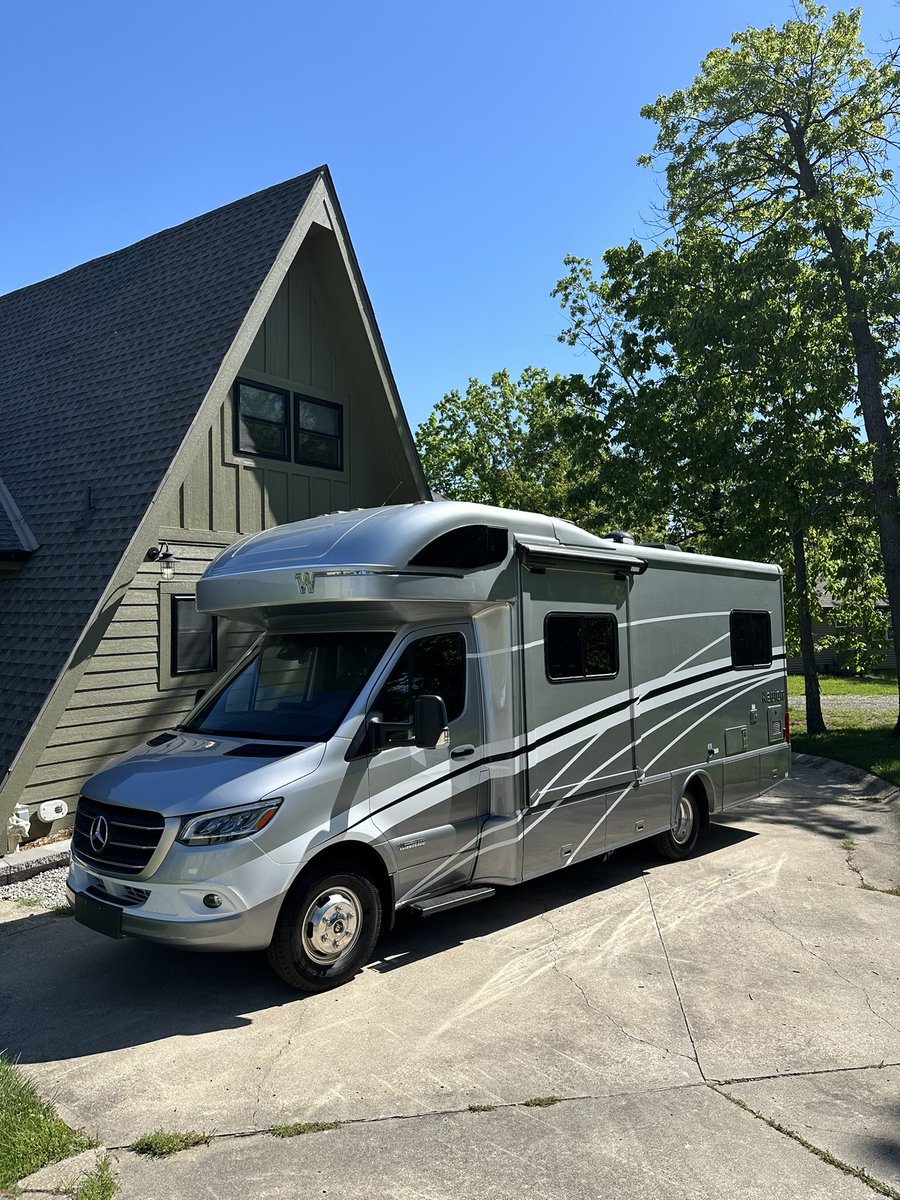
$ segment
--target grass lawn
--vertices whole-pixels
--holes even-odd
[[[823,713],[828,729],[827,734],[807,735],[804,707],[795,702],[803,697],[803,676],[791,675],[788,679],[789,700],[795,701],[791,706],[792,745],[796,751],[833,759],[856,766],[900,787],[900,740],[891,736],[897,713],[897,676],[887,675],[852,677],[820,676]]]
[[[52,1107],[40,1099],[32,1085],[17,1068],[4,1057],[0,1055],[0,1189],[12,1189],[19,1180],[46,1165],[69,1157],[95,1145],[94,1141],[82,1133],[73,1130],[59,1118]]]
[[[824,675],[819,677],[820,692],[822,696],[895,697],[898,693],[897,676],[891,672],[857,676],[840,676]],[[802,674],[788,674],[788,693],[790,697],[804,695],[804,678]]]

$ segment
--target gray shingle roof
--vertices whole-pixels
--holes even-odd
[[[322,169],[318,169],[0,299],[0,474],[40,545],[23,565],[0,575],[0,781],[64,665],[173,458],[253,300]],[[0,514],[0,545],[7,536]]]

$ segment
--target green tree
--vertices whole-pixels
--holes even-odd
[[[529,366],[515,382],[506,370],[494,374],[489,384],[471,378],[464,396],[457,389],[447,394],[417,431],[416,439],[429,485],[447,498],[543,513],[573,520],[591,530],[602,528],[609,519],[610,506],[602,477],[604,451],[600,423],[593,406],[568,380],[551,378],[546,370]]]
[[[867,452],[847,411],[853,396],[853,361],[843,335],[839,295],[815,265],[785,253],[772,240],[744,247],[721,237],[715,228],[695,226],[647,253],[637,242],[606,252],[602,277],[595,279],[589,261],[568,258],[569,273],[555,289],[570,318],[563,339],[591,350],[598,362],[597,375],[588,383],[621,491],[640,491],[645,514],[666,514],[672,537],[709,552],[747,558],[781,558],[789,575],[788,610],[803,655],[809,729],[823,730],[812,631],[816,580],[834,578],[832,589],[846,605],[871,606],[871,538],[858,536],[866,516],[866,496],[859,483],[867,474]]]
[[[731,46],[709,53],[691,87],[660,98],[642,112],[659,126],[655,149],[644,161],[666,167],[667,217],[681,238],[709,230],[743,248],[760,246],[783,255],[786,264],[800,258],[831,279],[840,298],[842,331],[853,357],[857,401],[871,448],[872,492],[895,645],[900,647],[900,514],[892,389],[896,366],[895,329],[898,307],[898,250],[885,224],[881,208],[892,199],[888,153],[897,145],[900,114],[900,79],[895,52],[873,63],[860,40],[860,9],[837,13],[829,20],[826,9],[807,1],[782,28],[748,29],[733,36]]]

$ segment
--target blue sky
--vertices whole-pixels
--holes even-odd
[[[567,372],[588,366],[575,351],[556,343],[562,315],[549,295],[568,252],[598,257],[606,247],[643,233],[659,188],[654,175],[634,162],[652,144],[652,127],[638,116],[641,105],[690,81],[704,53],[747,25],[781,24],[790,14],[789,4],[758,0],[617,1],[397,0],[316,4],[278,0],[156,0],[152,3],[36,0],[29,4],[5,3],[0,10],[0,294],[53,274],[328,161],[410,420],[416,426],[446,391],[506,366],[516,375],[529,363]],[[865,8],[864,33],[873,53],[900,23],[894,0],[878,0]]]

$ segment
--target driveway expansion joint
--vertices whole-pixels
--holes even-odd
[[[797,1070],[745,1077],[738,1077],[723,1079],[710,1079],[706,1081],[710,1087],[717,1088],[740,1084],[771,1081],[794,1078],[825,1076],[836,1074],[900,1067],[900,1061],[895,1062],[881,1061],[877,1063],[869,1063],[857,1065],[805,1070]]]
[[[808,1140],[795,1130],[783,1125],[759,1112],[738,1097],[732,1095],[723,1088],[707,1083],[709,1089],[763,1123],[776,1132],[795,1142],[822,1161],[847,1175],[857,1179],[873,1191],[892,1200],[900,1200],[900,1193],[888,1184],[867,1173],[865,1169],[854,1166]]]
[[[656,930],[679,1006],[686,1031],[692,1047],[694,1060],[704,1084],[708,1082],[707,1077],[700,1061],[698,1049],[690,1025],[666,945],[664,940],[655,908],[646,871],[642,876],[648,898],[651,913]]]

